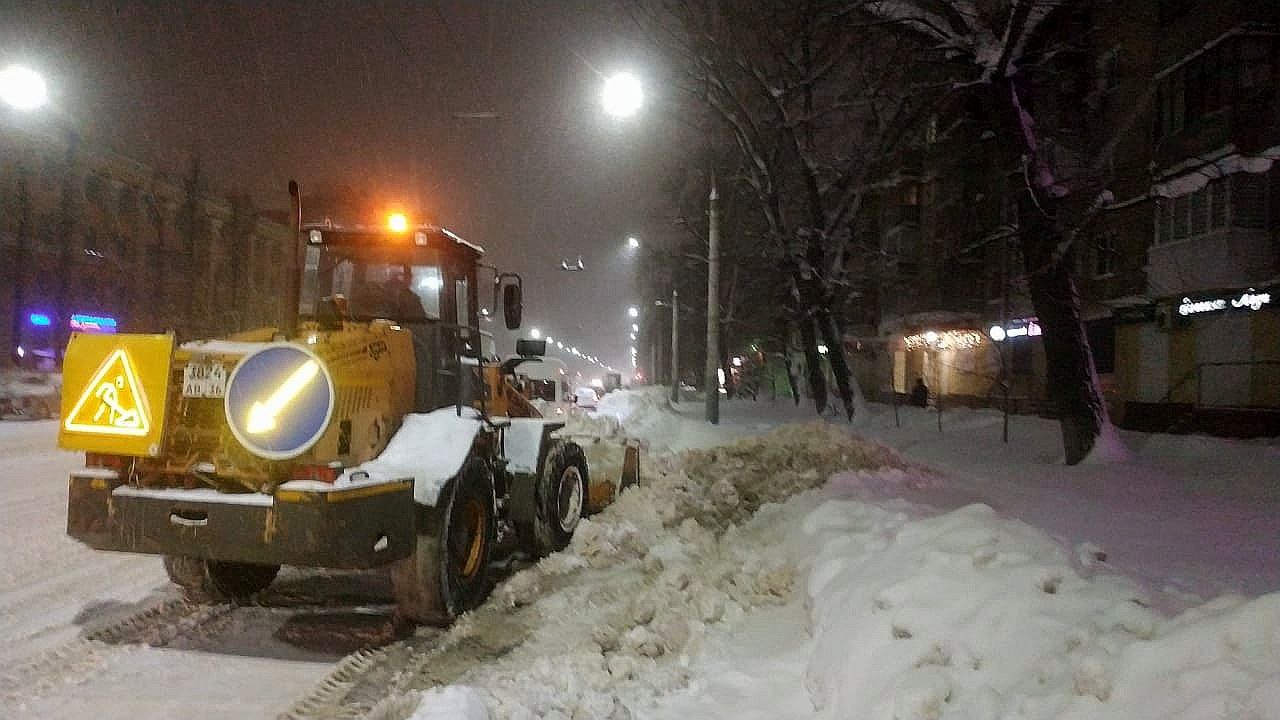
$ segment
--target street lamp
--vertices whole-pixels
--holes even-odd
[[[531,338],[535,340],[541,339],[542,334],[539,328],[533,327],[535,328],[531,328],[530,333]]]
[[[720,318],[719,295],[719,248],[720,222],[719,199],[714,168],[711,173],[708,215],[709,219],[708,238],[708,298],[706,356],[704,384],[706,385],[705,418],[711,424],[719,424],[719,328]],[[603,95],[605,111],[615,117],[628,117],[637,113],[643,102],[643,92],[637,77],[627,73],[621,73],[606,79]]]
[[[26,111],[37,109],[47,102],[47,88],[44,80],[39,73],[20,65],[10,65],[0,72],[0,99],[16,109]]]
[[[602,100],[606,113],[612,116],[623,118],[632,116],[637,112],[643,103],[643,91],[639,80],[634,74],[623,72],[614,75],[606,79],[602,94]]]
[[[654,304],[659,307],[669,305],[672,313],[671,328],[671,357],[670,361],[671,371],[671,403],[680,403],[679,353],[678,344],[679,331],[678,326],[678,316],[679,306],[677,289],[673,287],[670,302],[665,302],[657,299]]]
[[[636,250],[640,247],[640,243],[638,239],[634,237],[628,237],[627,242],[628,248],[632,250]]]
[[[633,318],[638,318],[639,314],[638,308],[634,306],[628,307],[628,313],[629,317]]]

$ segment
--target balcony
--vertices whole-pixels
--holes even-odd
[[[1170,296],[1215,289],[1245,287],[1280,275],[1280,254],[1275,243],[1266,231],[1231,227],[1177,241],[1151,246],[1148,250],[1147,281],[1151,296]]]

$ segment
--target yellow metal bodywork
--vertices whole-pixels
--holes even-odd
[[[172,334],[143,335],[139,334],[108,335],[73,333],[67,347],[64,364],[59,446],[67,449],[135,456],[156,456],[161,453],[167,416],[170,371],[174,342]]]
[[[505,417],[538,418],[543,416],[532,403],[512,384],[511,377],[502,375],[498,366],[486,365],[481,368],[484,398],[483,403],[476,401],[475,406],[492,416]]]

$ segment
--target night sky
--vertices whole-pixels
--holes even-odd
[[[116,2],[58,3],[0,0],[0,66],[19,61],[43,73],[51,89],[50,121],[71,125],[90,142],[178,175],[196,154],[215,192],[249,191],[261,208],[287,207],[287,179],[297,178],[306,193],[347,185],[369,192],[378,200],[449,227],[489,251],[489,260],[525,276],[526,325],[570,340],[616,367],[629,369],[626,306],[643,302],[624,247],[628,234],[655,242],[671,231],[660,186],[682,154],[673,98],[661,96],[667,70],[625,13],[610,2],[245,2]],[[597,100],[603,76],[625,68],[643,77],[650,98],[639,116],[623,121],[605,116]],[[582,254],[589,272],[563,273],[558,262]]]

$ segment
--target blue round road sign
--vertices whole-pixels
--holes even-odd
[[[229,426],[237,440],[254,454],[267,459],[287,459],[302,454],[317,442],[327,427],[334,408],[334,385],[323,362],[308,349],[292,344],[267,345],[242,359],[230,376],[225,396],[225,411]]]

